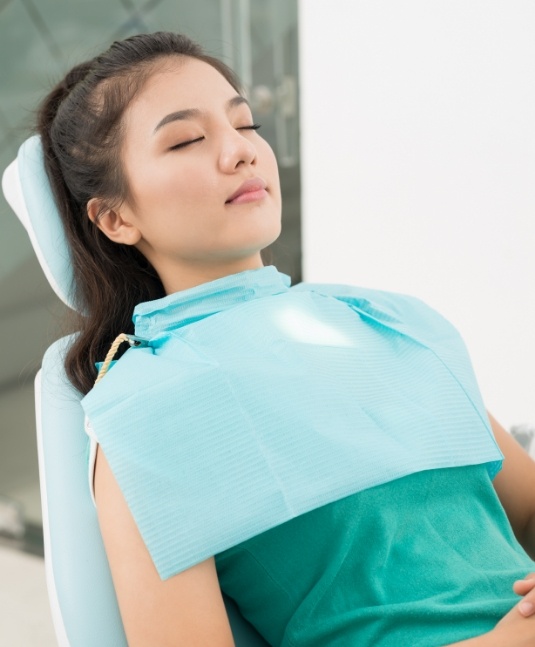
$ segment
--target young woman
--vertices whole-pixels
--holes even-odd
[[[483,411],[462,345],[451,326],[417,299],[345,286],[289,286],[289,278],[263,263],[261,252],[280,235],[281,197],[275,155],[260,134],[233,72],[183,35],[159,33],[140,35],[115,44],[105,53],[72,69],[42,103],[38,124],[48,172],[70,244],[81,316],[79,333],[66,358],[67,376],[85,396],[83,404],[99,444],[94,475],[94,499],[124,625],[130,647],[185,645],[232,646],[233,640],[220,591],[227,592],[270,644],[287,646],[535,646],[535,579],[530,578],[535,550],[535,464],[496,422]],[[96,365],[122,331],[143,337],[142,348],[129,349],[96,386]]]

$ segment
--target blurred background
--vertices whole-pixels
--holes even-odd
[[[535,80],[535,4],[530,0],[316,0],[0,0],[0,168],[5,169],[32,128],[35,105],[68,68],[106,48],[112,41],[135,33],[163,29],[182,31],[202,43],[208,51],[229,63],[242,78],[255,115],[278,158],[283,196],[283,234],[272,250],[272,262],[296,283],[303,280],[354,284],[417,295],[457,325],[468,347],[487,407],[534,455],[535,395]],[[46,347],[65,333],[65,310],[44,279],[24,230],[4,200],[0,202],[0,645],[54,645],[44,583],[43,548],[33,400],[33,380]]]
[[[273,263],[298,283],[301,279],[300,203],[297,0],[91,0],[0,0],[0,50],[3,62],[0,68],[0,170],[15,159],[19,145],[31,134],[37,104],[70,67],[102,51],[114,41],[141,32],[172,30],[185,33],[202,44],[210,53],[226,61],[239,75],[253,108],[256,120],[262,124],[262,135],[270,142],[278,158],[284,207],[284,232],[271,251]],[[0,202],[0,635],[1,646],[55,645],[50,624],[44,586],[42,521],[36,444],[33,381],[46,348],[66,332],[66,308],[50,288],[38,264],[27,234],[1,195]]]

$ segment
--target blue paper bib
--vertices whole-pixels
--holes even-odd
[[[464,343],[453,326],[416,298],[344,285],[300,284],[290,288],[290,278],[272,266],[235,274],[137,306],[134,312],[135,334],[147,340],[149,346],[129,349],[81,402],[162,580],[209,557],[303,513],[359,491],[423,470],[486,463],[491,479],[499,469],[503,457],[493,437]]]

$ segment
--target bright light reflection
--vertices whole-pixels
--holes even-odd
[[[294,307],[286,307],[274,315],[275,322],[287,336],[301,343],[316,344],[335,346],[350,347],[354,346],[354,341],[338,329],[321,321],[310,314]]]

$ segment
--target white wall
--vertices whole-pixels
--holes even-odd
[[[299,0],[304,280],[348,283],[414,294],[440,311],[459,328],[469,348],[486,405],[505,426],[535,422],[535,2],[515,0]]]

